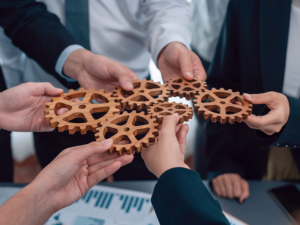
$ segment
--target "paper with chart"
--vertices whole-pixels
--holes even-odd
[[[89,191],[82,198],[72,205],[54,214],[44,225],[120,225],[159,225],[158,221],[155,215],[153,221],[153,214],[156,214],[152,209],[151,198],[151,194],[110,187],[100,186],[96,186]]]

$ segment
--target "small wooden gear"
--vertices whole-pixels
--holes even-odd
[[[125,152],[128,154],[132,154],[133,151],[141,152],[142,147],[148,147],[150,143],[155,141],[155,137],[158,136],[158,124],[155,119],[151,118],[150,115],[145,115],[144,112],[137,113],[135,110],[130,113],[126,112],[120,115],[115,115],[114,117],[108,118],[106,122],[101,123],[101,127],[97,128],[98,133],[95,133],[96,141],[102,141],[106,139],[113,139],[113,144],[109,150],[110,153],[117,152],[121,155]],[[119,142],[125,140],[129,143],[123,144],[118,144]],[[145,124],[142,125],[135,125],[137,121]],[[141,138],[137,138],[137,135],[146,135]],[[109,133],[113,135],[110,137],[105,136]]]
[[[181,98],[185,97],[188,100],[192,99],[194,96],[200,92],[204,92],[202,91],[206,90],[207,86],[206,82],[201,80],[195,79],[189,81],[181,77],[177,78],[173,78],[168,81],[167,84],[168,89],[171,91],[171,96],[175,97],[178,96]]]
[[[53,97],[50,103],[46,103],[46,108],[44,111],[45,117],[47,122],[50,122],[51,127],[58,127],[58,131],[62,132],[68,129],[70,134],[74,134],[76,131],[80,131],[84,135],[89,129],[96,133],[96,129],[101,122],[106,120],[106,118],[114,116],[116,114],[120,114],[120,104],[116,102],[114,97],[112,97],[112,93],[105,93],[103,89],[97,91],[92,88],[88,90],[83,89],[85,88],[80,88],[79,90],[75,91],[71,88],[68,93],[63,93],[58,97]],[[66,108],[70,111],[58,116],[56,113],[56,111],[61,108]],[[98,119],[94,119],[93,114],[99,112],[107,112],[104,116]],[[86,121],[82,123],[74,123],[70,121],[76,118],[81,118]],[[105,103],[92,104],[92,99],[100,99]],[[71,99],[84,97],[81,101],[75,102],[70,101]]]
[[[247,119],[248,115],[252,114],[252,104],[244,100],[243,96],[238,92],[234,92],[233,93],[231,89],[227,90],[222,89],[224,88],[218,89],[212,88],[212,90],[205,90],[204,92],[200,92],[195,98],[193,102],[195,110],[197,111],[198,115],[204,115],[204,119],[211,119],[213,122],[220,121],[222,125],[228,122],[232,124],[236,121],[240,123],[243,119]],[[233,104],[239,101],[241,105]]]
[[[146,108],[147,108],[155,103],[164,102],[168,100],[170,93],[165,86],[160,84],[160,82],[154,82],[151,80],[142,79],[144,80],[137,80],[133,82],[134,89],[131,91],[127,91],[123,90],[121,87],[116,87],[116,91],[115,89],[114,92],[113,96],[117,98],[117,101],[121,102],[121,106],[129,108],[130,110],[135,109],[140,110]]]
[[[152,118],[156,118],[158,123],[162,123],[164,117],[168,115],[173,115],[174,113],[178,113],[180,118],[179,122],[182,123],[185,121],[187,121],[193,117],[193,109],[187,105],[183,105],[182,103],[178,103],[172,102],[173,103],[166,102],[165,103],[161,103],[155,104],[152,106],[147,110],[147,113],[151,115]]]

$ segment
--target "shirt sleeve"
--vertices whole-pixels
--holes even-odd
[[[55,65],[55,70],[62,78],[66,79],[67,82],[76,82],[76,80],[67,76],[63,74],[63,67],[66,60],[71,53],[76,50],[81,49],[85,49],[82,46],[78,45],[71,45],[64,49],[64,50],[60,55]]]
[[[157,66],[157,58],[161,50],[168,44],[172,42],[180,42],[188,48],[190,48],[191,41],[190,22],[191,9],[189,3],[185,0],[145,0],[140,2],[140,13],[144,14],[143,26],[147,28],[147,33],[146,44],[149,51],[152,55],[152,58]]]

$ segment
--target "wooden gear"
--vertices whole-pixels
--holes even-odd
[[[127,154],[132,154],[133,151],[141,152],[142,147],[149,147],[149,143],[155,141],[155,137],[158,136],[158,124],[155,119],[151,119],[150,115],[145,115],[144,112],[137,113],[135,110],[130,113],[126,112],[120,115],[115,115],[114,117],[108,118],[106,122],[101,123],[101,127],[97,128],[98,133],[95,133],[96,141],[102,141],[108,138],[105,137],[108,132],[113,133],[113,136],[108,137],[113,140],[113,144],[109,150],[110,153],[117,151],[119,155],[122,155],[125,150]],[[145,123],[145,125],[140,125],[136,126],[134,122],[139,121]],[[124,144],[117,144],[124,139],[130,143]],[[145,134],[144,137],[138,140],[136,136],[141,134]]]
[[[181,98],[185,97],[188,100],[192,99],[192,98],[200,92],[204,92],[202,91],[206,90],[207,86],[206,82],[201,80],[195,79],[189,81],[181,77],[177,78],[173,78],[168,81],[167,84],[166,84],[171,93],[171,96],[175,97],[178,96]]]
[[[46,104],[46,108],[44,111],[45,117],[47,122],[50,122],[51,127],[58,127],[58,131],[62,132],[68,129],[70,134],[74,134],[77,130],[84,134],[89,130],[96,132],[96,128],[100,125],[100,123],[108,118],[120,113],[120,104],[116,102],[114,97],[112,97],[112,93],[105,93],[103,89],[97,91],[92,88],[88,90],[83,89],[85,88],[81,88],[76,91],[70,88],[69,93],[63,93],[58,97],[53,97],[51,100],[52,102]],[[104,116],[98,119],[94,119],[92,115],[93,113],[97,113],[99,112],[107,112]],[[66,108],[70,110],[64,114],[57,116],[56,111],[61,108]],[[75,123],[69,122],[75,118],[81,118],[86,121],[83,123]],[[96,98],[97,99],[101,99],[105,103],[92,104],[92,100]],[[76,102],[69,101],[72,100],[70,99],[83,97],[83,100]]]
[[[178,113],[180,118],[179,122],[182,123],[185,121],[187,121],[193,117],[193,109],[187,105],[183,105],[182,103],[178,103],[172,102],[174,103],[164,102],[166,103],[161,103],[155,104],[148,109],[147,112],[147,113],[151,115],[152,118],[156,118],[158,123],[162,123],[164,117],[168,115],[173,115],[174,113]]]
[[[114,92],[113,96],[116,97],[118,102],[121,102],[121,106],[129,108],[130,110],[135,109],[140,110],[146,108],[147,108],[155,103],[163,102],[167,101],[170,94],[170,93],[165,86],[160,84],[160,82],[154,82],[151,80],[142,79],[144,80],[137,80],[133,82],[134,89],[131,91],[126,91],[121,88],[122,87],[117,87],[114,91]],[[158,96],[157,99],[153,97]]]
[[[212,90],[205,90],[204,92],[200,92],[195,98],[193,102],[195,110],[197,111],[198,115],[204,115],[204,119],[211,119],[213,122],[220,121],[222,125],[228,122],[232,124],[236,121],[240,123],[243,119],[247,119],[248,115],[252,114],[252,104],[244,100],[243,96],[238,92],[234,92],[233,93],[231,89],[227,90],[222,89],[224,88],[218,89],[212,88]],[[241,105],[233,104],[240,101]],[[209,102],[205,101],[209,100]]]

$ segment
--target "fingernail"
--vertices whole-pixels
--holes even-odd
[[[107,139],[103,141],[102,142],[103,147],[108,147],[112,145],[113,141],[112,139]]]
[[[172,115],[178,117],[180,115],[177,113],[175,113]]]
[[[64,90],[60,88],[57,88],[58,91],[63,92]]]
[[[192,78],[193,76],[191,72],[186,72],[186,75]]]
[[[132,83],[130,82],[125,82],[124,86],[128,89],[132,89],[133,87]]]
[[[244,96],[249,99],[252,98],[252,95],[245,93],[244,92]]]

